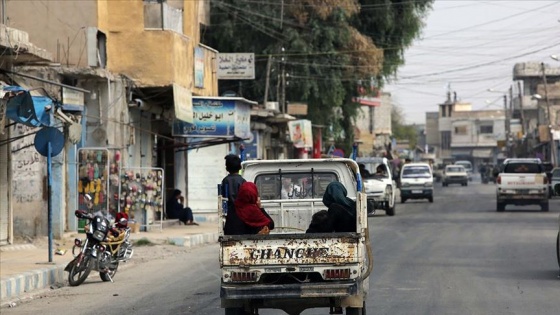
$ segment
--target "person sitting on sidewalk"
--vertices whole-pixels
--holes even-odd
[[[180,190],[176,189],[170,197],[167,202],[166,206],[167,218],[170,219],[177,219],[186,225],[200,225],[194,221],[192,209],[189,207],[184,207],[184,198]]]

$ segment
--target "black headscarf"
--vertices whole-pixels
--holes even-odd
[[[355,209],[356,205],[355,201],[347,197],[347,191],[343,184],[339,182],[335,181],[330,183],[327,187],[325,192],[323,196],[323,202],[325,206],[330,207],[334,203],[347,207],[351,209]]]

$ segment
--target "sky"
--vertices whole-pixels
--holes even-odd
[[[518,62],[543,62],[553,67],[560,67],[560,63],[549,56],[560,55],[560,1],[519,0],[515,1],[482,0],[470,1],[436,0],[425,18],[425,26],[420,36],[405,52],[405,65],[399,69],[396,78],[386,85],[384,91],[392,93],[393,105],[402,108],[407,123],[425,124],[425,112],[438,111],[438,105],[445,101],[448,88],[457,93],[458,100],[471,103],[474,110],[503,109],[503,96],[513,84],[515,94],[517,85],[512,79],[513,67]]]

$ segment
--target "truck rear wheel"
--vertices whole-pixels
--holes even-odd
[[[545,202],[541,203],[541,211],[546,212],[550,211],[549,210],[549,204],[548,200]]]
[[[501,202],[497,202],[497,212],[503,212],[505,209],[505,203]]]
[[[351,307],[347,307],[346,310],[346,315],[366,315],[366,305],[364,300],[363,307],[359,308]]]
[[[239,307],[233,308],[225,308],[225,315],[245,315],[247,314],[244,309],[245,308]]]

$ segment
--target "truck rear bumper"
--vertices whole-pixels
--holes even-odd
[[[340,297],[346,297],[358,294],[358,286],[357,282],[336,282],[334,283],[308,284],[305,283],[301,284],[270,285],[261,285],[255,284],[251,285],[243,284],[236,285],[232,284],[221,284],[220,297],[223,299],[279,299],[302,298]]]
[[[497,201],[501,203],[520,205],[527,205],[538,204],[549,201],[548,200],[548,196],[544,195],[538,195],[534,194],[536,195],[498,195],[497,197]]]

